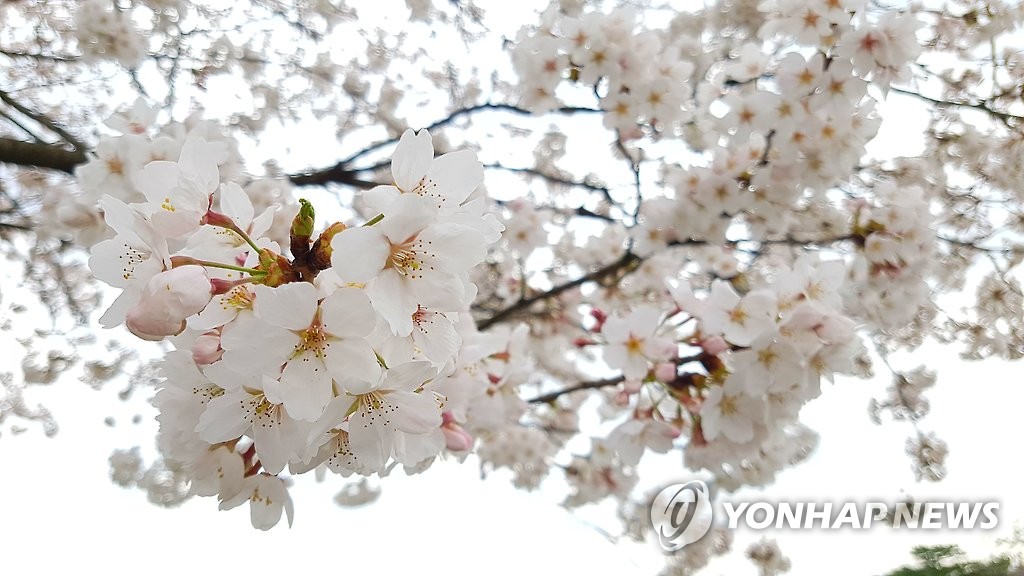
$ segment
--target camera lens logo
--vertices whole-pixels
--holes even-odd
[[[667,551],[675,551],[702,538],[710,529],[712,523],[713,515],[708,486],[702,481],[695,480],[682,484],[677,484],[666,487],[654,499],[650,512],[652,525],[659,538],[659,544]]]

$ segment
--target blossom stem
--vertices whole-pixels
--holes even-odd
[[[267,271],[221,263],[201,260],[197,260],[195,264],[208,267],[237,271],[245,273],[255,276],[267,275]]]
[[[225,215],[209,210],[204,219],[206,224],[227,229],[235,233],[245,241],[254,250],[258,252],[260,249],[249,235],[236,224],[233,219]]]
[[[372,226],[380,222],[384,217],[383,212],[374,217],[370,220],[366,222],[363,226],[366,227]]]

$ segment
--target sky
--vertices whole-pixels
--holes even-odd
[[[512,488],[506,475],[496,474],[482,482],[477,464],[445,462],[416,477],[395,476],[384,480],[380,500],[362,508],[340,508],[331,501],[344,482],[333,476],[322,484],[302,477],[292,492],[297,513],[292,529],[283,523],[266,534],[250,527],[247,507],[218,513],[215,500],[196,498],[173,510],[150,505],[141,491],[121,489],[110,482],[107,460],[113,449],[142,445],[151,452],[155,427],[141,397],[125,404],[116,400],[116,386],[96,391],[72,379],[48,387],[29,389],[28,400],[49,406],[62,428],[55,438],[45,438],[36,426],[24,434],[0,436],[0,569],[7,574],[66,574],[97,570],[110,574],[209,574],[245,570],[332,573],[373,571],[384,573],[443,572],[448,575],[548,573],[624,574],[655,573],[661,565],[657,545],[614,544],[603,533],[615,525],[607,516],[587,509],[575,514],[560,508],[558,489],[528,493]],[[956,543],[977,559],[993,552],[996,538],[1008,536],[1015,524],[1024,526],[1024,498],[1020,486],[1019,450],[1007,440],[1020,436],[1015,426],[1024,397],[1019,367],[1005,362],[964,363],[949,348],[927,345],[914,353],[893,358],[899,367],[910,369],[922,363],[939,370],[939,384],[929,394],[933,409],[921,428],[934,431],[949,444],[948,477],[938,484],[916,482],[903,446],[913,427],[904,423],[872,424],[866,411],[870,397],[883,398],[890,378],[880,365],[873,381],[840,378],[802,411],[802,421],[821,434],[820,444],[808,462],[780,474],[776,483],[761,491],[746,491],[731,500],[895,501],[903,497],[1000,502],[1000,526],[995,531],[842,531],[738,530],[732,556],[712,562],[706,574],[756,575],[755,567],[741,558],[745,546],[763,536],[777,539],[796,576],[827,573],[882,574],[910,561],[910,549],[915,545]],[[922,117],[906,98],[892,97],[882,114],[903,119],[899,124],[886,124],[873,145],[876,154],[913,154],[907,134],[920,127]],[[0,367],[15,360],[6,347],[0,348]],[[665,477],[683,472],[666,459]],[[119,425],[110,428],[103,421],[111,414]],[[139,424],[130,423],[136,412],[145,416]]]

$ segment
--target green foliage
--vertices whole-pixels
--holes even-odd
[[[886,576],[1004,576],[1024,574],[1015,564],[1010,556],[1000,555],[984,561],[968,561],[963,558],[964,553],[960,547],[955,545],[943,545],[941,546],[917,546],[912,551],[918,562],[918,566],[905,566],[887,574]]]

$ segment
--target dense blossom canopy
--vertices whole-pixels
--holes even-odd
[[[26,405],[23,390],[73,370],[92,385],[125,378],[158,409],[157,460],[146,466],[137,451],[119,450],[110,458],[114,482],[146,489],[153,501],[172,506],[192,496],[217,497],[221,510],[249,504],[253,526],[266,530],[294,514],[288,478],[313,471],[347,477],[426,472],[438,458],[476,459],[484,471],[507,469],[515,486],[533,490],[555,474],[569,485],[569,508],[613,499],[630,537],[646,538],[648,503],[664,484],[699,473],[719,492],[766,485],[813,452],[818,435],[800,421],[800,409],[840,376],[870,377],[880,365],[893,374],[890,395],[872,403],[869,417],[911,421],[907,450],[918,479],[941,480],[947,448],[938,435],[922,428],[935,371],[889,361],[892,354],[938,339],[971,360],[1024,356],[1024,298],[1020,285],[1024,134],[1024,66],[1017,37],[1024,8],[1003,0],[895,3],[866,0],[732,0],[671,5],[556,0],[538,10],[413,0],[394,6],[329,0],[225,2],[147,0],[27,1],[0,2],[0,251],[26,270],[20,284],[5,278],[0,322],[18,338],[20,367],[0,367],[0,421],[36,420],[55,432],[49,412]],[[930,119],[905,151],[879,153],[882,103],[925,108]],[[730,533],[716,525],[709,536],[667,557],[667,573],[690,573],[729,549]],[[766,575],[786,571],[790,563],[770,540],[746,552]],[[677,477],[639,478],[641,461],[672,458]],[[347,486],[346,501],[360,503],[376,497],[363,481]],[[51,329],[33,326],[42,313],[52,317]]]

